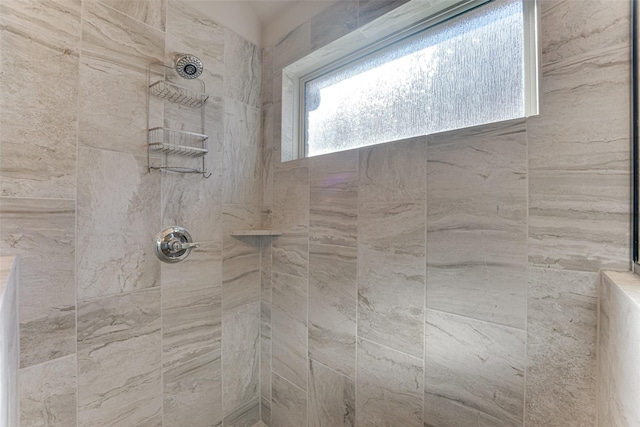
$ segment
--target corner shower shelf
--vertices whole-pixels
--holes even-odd
[[[274,230],[260,229],[255,230],[236,230],[231,232],[230,235],[239,237],[244,236],[278,236],[282,234],[282,232]]]
[[[198,108],[204,106],[209,97],[206,93],[193,90],[165,80],[160,80],[150,85],[149,89],[150,93],[173,103],[184,105],[191,107]]]

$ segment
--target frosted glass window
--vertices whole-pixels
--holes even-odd
[[[524,21],[522,0],[497,0],[394,43],[365,57],[303,83],[304,101],[303,124],[306,156],[311,156],[448,130],[517,118],[525,116],[524,49]]]

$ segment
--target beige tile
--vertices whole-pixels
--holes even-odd
[[[307,393],[289,382],[285,379],[274,373],[272,379],[273,387],[272,416],[272,426],[285,427],[305,427],[308,425],[307,420]]]
[[[242,203],[258,205],[262,202],[260,192],[262,186],[261,159],[262,151],[260,143],[260,135],[261,115],[258,109],[226,97],[225,102],[224,164],[223,171],[223,199],[225,203]]]
[[[137,71],[145,74],[149,63],[162,61],[164,54],[164,32],[149,26],[141,25],[139,21],[118,11],[93,0],[83,2],[82,43],[82,61],[91,60],[100,62],[104,65],[112,64]]]
[[[163,263],[161,272],[163,299],[162,303],[163,317],[162,321],[163,329],[163,364],[166,369],[212,352],[221,350],[221,313],[222,263],[219,243],[203,243],[200,247],[192,251],[187,259],[179,263],[173,264]]]
[[[79,152],[78,168],[80,172],[78,187],[78,250],[77,265],[78,277],[77,284],[78,300],[159,286],[160,263],[153,251],[154,236],[160,231],[160,188],[159,175],[147,173],[147,159],[128,154],[82,148]],[[115,164],[119,173],[113,173]]]
[[[280,102],[282,98],[282,75],[281,70],[285,67],[300,59],[310,53],[310,23],[307,21],[291,31],[279,42],[274,46],[274,57],[273,102]]]
[[[165,0],[138,0],[134,1],[128,0],[98,0],[103,3],[132,17],[146,24],[163,31],[165,30],[166,8]]]
[[[427,309],[425,347],[425,425],[431,426],[454,427],[464,425],[474,425],[486,427],[510,426],[521,425],[523,418],[525,351],[525,331]]]
[[[238,409],[224,418],[224,426],[237,427],[254,427],[260,423],[260,402],[258,398],[256,398],[238,408]]]
[[[261,107],[261,88],[262,54],[261,49],[229,29],[225,29],[224,41],[225,57],[225,74],[224,78],[225,96],[257,108]]]
[[[341,375],[310,359],[309,378],[309,387],[308,418],[310,427],[355,427],[355,380]]]
[[[423,360],[393,350],[359,338],[358,345],[358,366],[356,390],[356,424],[366,426],[422,426],[423,375]]]
[[[78,309],[78,410],[79,424],[85,426],[124,425],[135,425],[161,413],[162,407],[161,326],[161,305],[159,288],[95,299],[80,303]]]
[[[274,130],[275,122],[275,110],[277,106],[269,104],[263,106],[262,111],[262,124],[261,128],[262,136],[262,206],[271,206],[273,202],[273,180],[274,164],[276,153]]]
[[[526,426],[595,426],[596,414],[596,352],[597,330],[597,273],[564,271],[548,269],[530,268],[529,273],[529,287],[527,341],[527,372],[525,422]]]
[[[12,1],[4,1],[0,9],[0,49],[5,54],[0,65],[0,102],[2,134],[0,138],[0,195],[18,197],[75,198],[78,82],[78,59],[80,36],[80,1]]]
[[[428,138],[427,187],[427,307],[438,310],[523,329],[526,323],[527,219],[527,172],[526,127],[524,121],[519,121],[443,133]]]
[[[308,350],[307,341],[307,314],[308,280],[284,274],[273,272],[273,279],[272,339],[272,368],[274,372],[283,377],[303,390],[307,389]]]
[[[20,394],[20,425],[24,427],[39,426],[67,426],[76,425],[76,358],[75,354],[19,370]]]
[[[424,202],[417,203],[370,203],[362,204],[359,213],[358,242],[358,336],[376,342],[417,357],[423,357],[424,318],[426,249],[425,238],[425,211]]]
[[[628,269],[629,265],[629,150],[629,69],[628,48],[613,47],[607,50],[587,54],[547,66],[543,70],[543,111],[540,117],[528,119],[529,174],[529,263],[536,266],[587,271],[597,271],[602,268]]]
[[[163,422],[159,425],[173,425],[212,426],[221,425],[222,405],[222,380],[220,352],[213,352],[192,360],[184,364],[165,371],[163,376],[164,388]]]
[[[19,308],[21,368],[41,363],[75,353],[76,306],[75,297],[75,201],[69,200],[0,198],[0,251],[4,255],[19,255],[21,263],[19,277]]]
[[[358,1],[351,0],[335,2],[310,20],[310,28],[311,50],[313,51],[324,46],[357,29],[358,25]]]
[[[308,310],[309,333],[308,334],[309,356],[319,362],[351,378],[355,377],[356,343],[357,275],[357,252],[355,248],[344,248],[336,246],[320,245],[311,245],[310,251],[309,297]]]
[[[424,200],[426,196],[426,145],[424,136],[401,141],[397,141],[392,144],[381,144],[360,149],[359,182],[359,202],[403,202]]]
[[[273,228],[287,233],[299,232],[307,232],[309,224],[309,171],[307,167],[275,171],[274,176],[273,213]]]
[[[380,17],[399,6],[407,2],[409,0],[360,0],[358,3],[358,27],[363,26]]]
[[[545,64],[569,58],[573,56],[596,51],[610,46],[629,42],[630,30],[630,3],[623,0],[590,0],[586,1],[566,0],[540,0],[539,5],[541,17],[540,22],[540,43],[543,63]]]
[[[19,424],[19,406],[18,373],[20,365],[18,302],[19,269],[20,259],[16,256],[0,256],[0,285],[2,289],[0,301],[0,351],[2,355],[0,362],[0,370],[2,378],[0,385],[0,392],[3,397],[0,403],[0,421],[8,426]]]
[[[257,427],[264,427],[268,427],[272,425],[271,420],[271,401],[264,398],[263,398],[261,402],[261,406],[260,410],[261,414],[261,420],[264,425],[264,426],[257,424]],[[270,385],[271,381],[269,381]]]

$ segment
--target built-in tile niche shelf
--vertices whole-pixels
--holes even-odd
[[[283,233],[280,231],[264,229],[256,229],[254,230],[236,230],[231,232],[230,235],[239,237],[244,236],[279,236]]]
[[[163,101],[192,108],[194,115],[200,116],[200,127],[203,133],[197,133],[160,126],[154,127],[150,125],[152,120],[150,99],[147,113],[148,133],[148,170],[156,169],[173,172],[202,174],[204,178],[208,178],[212,175],[206,169],[205,156],[208,152],[207,142],[208,136],[204,134],[206,114],[204,110],[209,96],[206,92],[205,83],[198,79],[187,80],[184,86],[173,82],[174,79],[179,79],[171,67],[161,64],[150,64],[148,72],[148,97],[157,97]],[[193,167],[189,164],[185,165],[183,160],[179,166],[173,156],[201,158],[201,167]],[[152,164],[152,155],[163,154],[161,165]]]

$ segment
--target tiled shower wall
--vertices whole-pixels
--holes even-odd
[[[259,419],[259,344],[260,246],[256,239],[230,239],[228,230],[259,226],[261,205],[260,94],[261,51],[228,29],[204,18],[180,1],[3,0],[0,6],[1,34],[0,93],[1,113],[0,202],[2,255],[19,254],[22,258],[19,295],[21,354],[19,377],[21,425],[96,426],[251,425]],[[212,178],[146,171],[146,72],[149,61],[170,61],[170,52],[190,52],[202,58],[209,100],[206,121],[210,152],[206,159]],[[202,246],[180,265],[161,264],[153,254],[152,239],[164,226],[184,225]],[[168,107],[153,113],[173,125],[190,112]]]
[[[266,246],[262,288],[261,387],[263,420],[274,427],[327,426],[596,426],[596,383],[597,278],[599,269],[629,269],[630,154],[629,125],[630,44],[629,40],[630,2],[622,0],[541,0],[542,115],[529,119],[479,127],[285,163],[280,163],[281,107],[281,68],[366,23],[404,2],[341,1],[291,32],[280,43],[265,49],[263,59],[263,223],[285,232]]]

